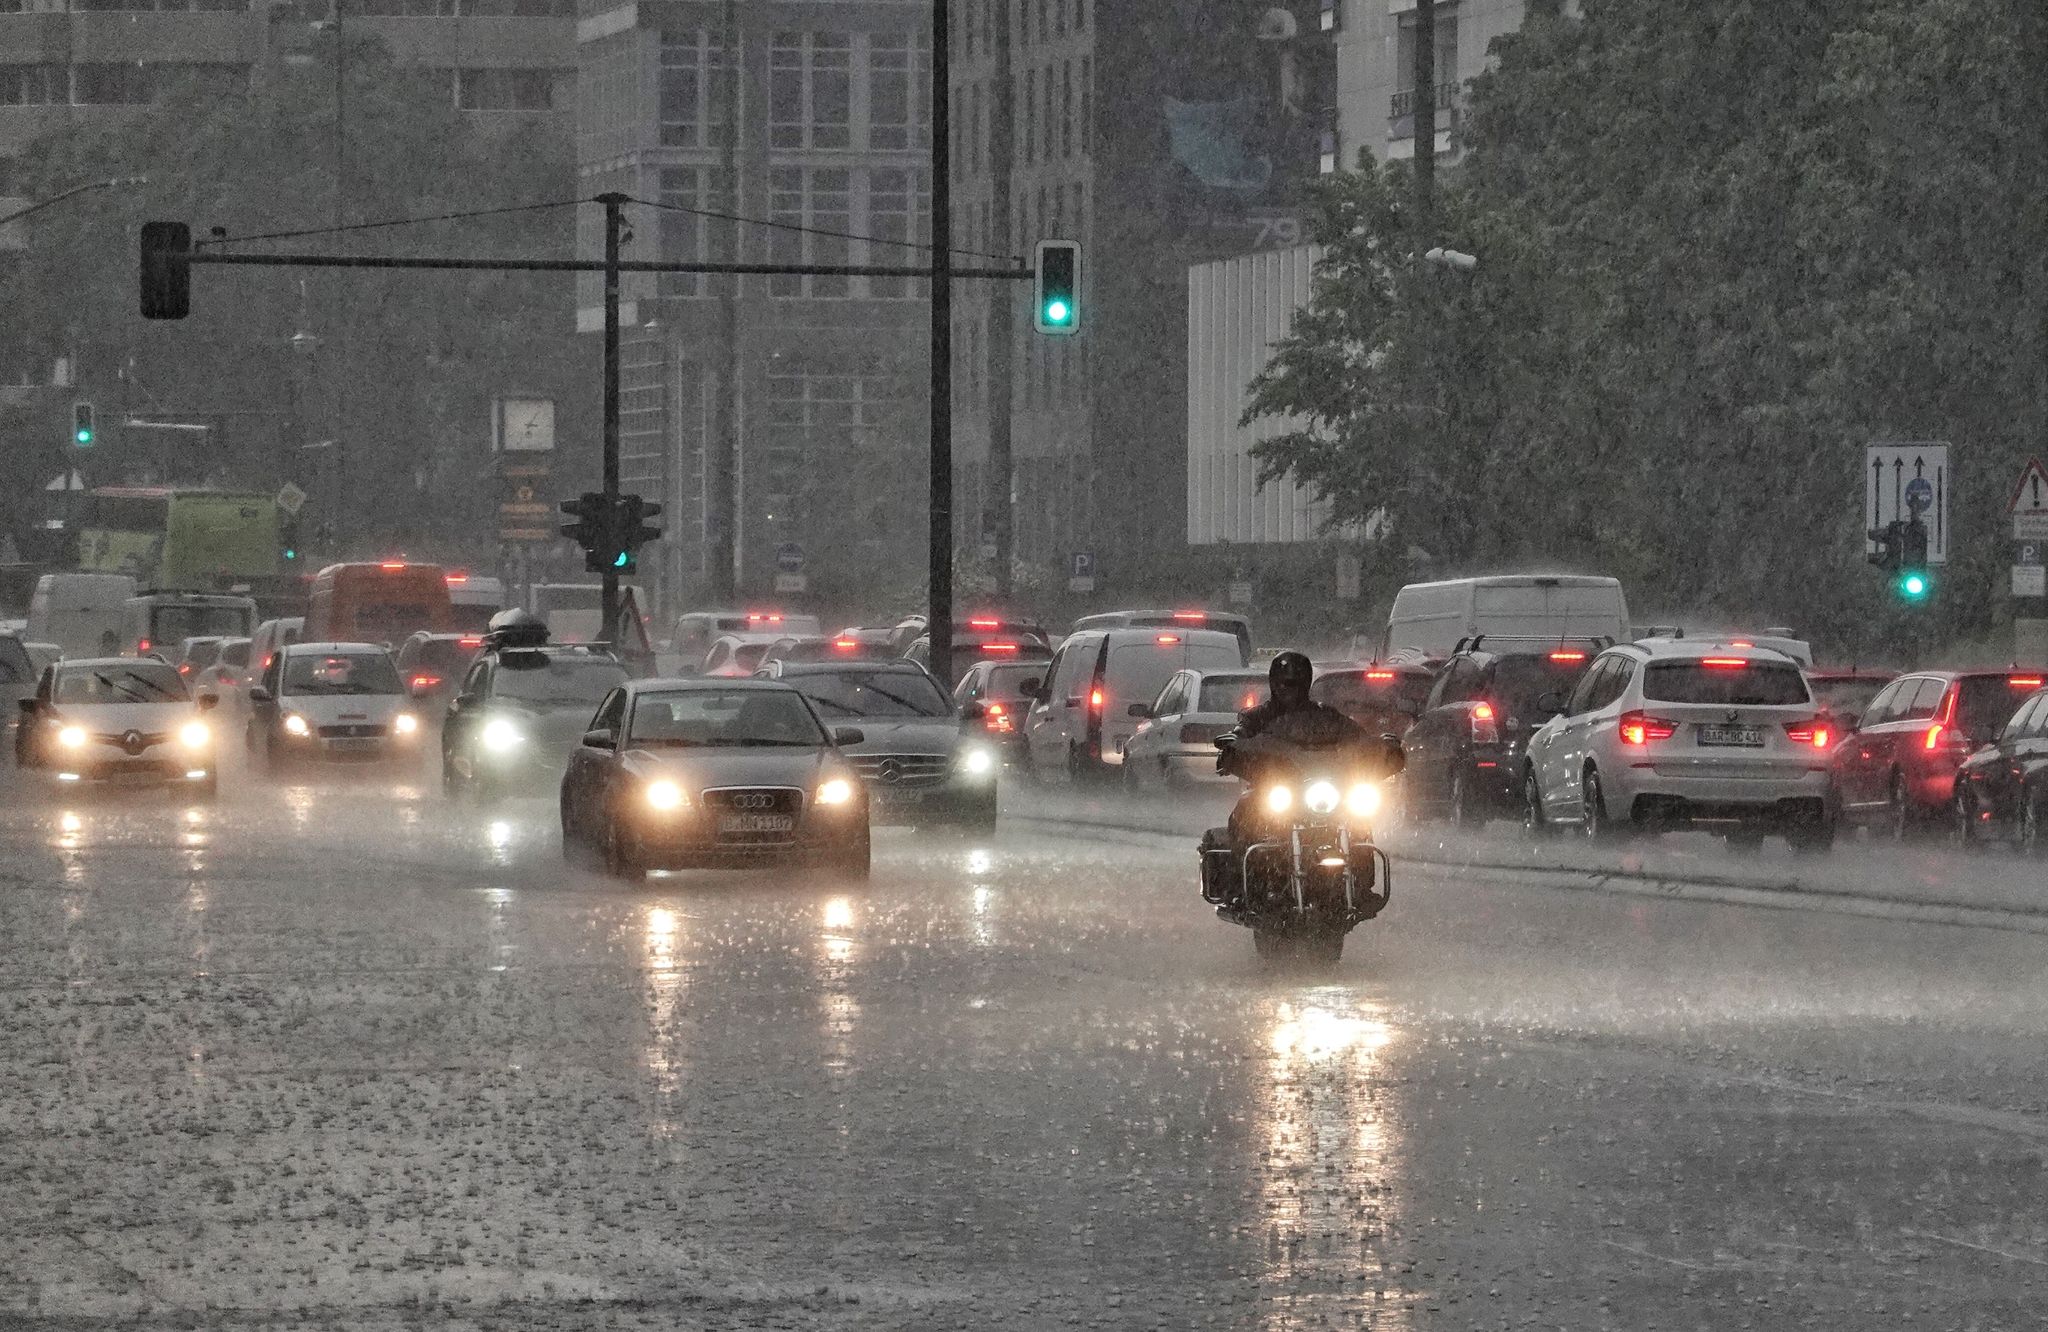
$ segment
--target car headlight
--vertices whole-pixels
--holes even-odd
[[[179,730],[179,737],[181,744],[190,749],[200,749],[206,747],[212,739],[210,729],[204,722],[195,720],[187,723]]]
[[[1283,785],[1277,785],[1268,789],[1265,798],[1265,803],[1268,810],[1275,814],[1285,813],[1292,807],[1293,795],[1291,789]]]
[[[403,736],[415,734],[419,727],[419,720],[415,715],[403,712],[396,715],[393,720],[393,727],[395,734]]]
[[[822,783],[817,792],[817,803],[823,806],[834,806],[847,804],[852,801],[854,794],[853,784],[843,778],[833,778]]]
[[[60,745],[69,748],[80,748],[87,744],[89,737],[85,729],[75,725],[67,725],[59,730],[57,738]]]
[[[508,751],[520,745],[525,739],[523,732],[512,722],[504,718],[494,718],[486,722],[480,733],[480,740],[485,748],[500,752]]]
[[[1382,804],[1382,794],[1378,784],[1370,782],[1359,782],[1352,786],[1347,797],[1347,809],[1352,816],[1369,818],[1377,814]]]
[[[995,765],[993,756],[985,749],[976,748],[965,751],[961,756],[959,762],[961,769],[970,776],[984,776],[993,771]]]
[[[687,803],[682,790],[678,784],[671,780],[661,779],[649,783],[645,790],[645,798],[650,807],[658,811],[673,811],[681,808]]]
[[[287,714],[283,719],[283,728],[289,734],[294,736],[303,737],[310,734],[310,728],[305,718],[297,714]]]
[[[1326,781],[1318,781],[1309,785],[1304,792],[1303,801],[1309,811],[1318,815],[1326,815],[1334,812],[1340,803],[1341,797],[1339,790],[1333,783]]]

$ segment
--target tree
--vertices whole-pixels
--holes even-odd
[[[363,553],[441,538],[487,539],[497,497],[485,474],[490,398],[510,390],[553,395],[566,433],[595,435],[595,351],[574,338],[568,277],[516,274],[197,268],[192,319],[154,326],[136,317],[135,237],[145,217],[184,218],[243,236],[567,199],[574,191],[567,135],[557,128],[488,134],[453,108],[444,74],[396,65],[374,40],[352,41],[347,62],[347,181],[335,179],[333,37],[306,69],[277,65],[252,87],[175,89],[165,105],[112,131],[64,131],[37,144],[24,161],[25,194],[47,193],[79,180],[146,173],[147,188],[100,194],[42,217],[34,247],[6,285],[12,314],[0,353],[20,365],[78,351],[81,389],[124,413],[194,415],[224,423],[223,459],[171,455],[143,432],[112,432],[96,463],[182,479],[217,469],[250,486],[296,479],[314,493],[307,523],[333,522],[340,543]],[[576,210],[562,208],[481,219],[249,244],[248,249],[311,248],[406,253],[568,253]],[[310,357],[294,350],[294,334],[315,338]]]

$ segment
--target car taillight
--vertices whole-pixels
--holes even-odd
[[[990,618],[970,618],[969,625],[972,629],[993,630],[1001,627],[1000,619]]]
[[[470,636],[462,636],[459,640],[459,645],[464,648],[481,648],[484,638],[480,635],[472,635]]]
[[[2044,682],[2044,677],[2038,676],[2014,676],[2007,679],[2009,687],[2019,689],[2038,689],[2042,687]]]
[[[1396,672],[1389,670],[1368,670],[1365,674],[1366,681],[1374,683],[1388,683],[1396,679]]]
[[[985,653],[1006,654],[1016,654],[1020,649],[1019,644],[1004,642],[983,644],[980,650]]]
[[[1707,658],[1702,660],[1701,664],[1707,668],[1720,669],[1741,669],[1747,667],[1749,663],[1745,659],[1735,658]]]
[[[1557,650],[1548,654],[1548,659],[1553,662],[1563,664],[1572,664],[1585,662],[1587,656],[1586,652],[1574,650]]]
[[[1498,742],[1497,712],[1490,702],[1480,701],[1473,706],[1470,713],[1471,738],[1475,744],[1492,744]]]
[[[469,575],[462,573],[448,573],[444,575],[444,582],[450,587],[465,585],[469,580]]]
[[[1172,617],[1176,622],[1196,623],[1205,622],[1208,618],[1206,612],[1196,611],[1179,611],[1173,613]]]
[[[1796,744],[1809,745],[1817,749],[1827,749],[1833,738],[1830,726],[1818,719],[1806,721],[1785,723],[1785,728],[1789,738]]]
[[[176,668],[181,675],[189,675],[193,665],[189,662],[183,662]]]
[[[1653,740],[1668,740],[1676,734],[1677,723],[1652,717],[1640,711],[1623,714],[1619,720],[1619,733],[1623,743],[1632,746],[1642,746]]]
[[[838,651],[855,651],[859,646],[858,640],[842,638],[834,640],[832,647]]]
[[[138,652],[148,652],[151,648],[151,640],[145,638],[138,640]]]
[[[382,562],[379,567],[386,571],[399,571],[403,570],[407,567],[405,563],[401,562]]]
[[[1162,633],[1156,636],[1155,641],[1159,646],[1172,646],[1179,645],[1182,640],[1178,635]]]
[[[1099,712],[1103,709],[1106,700],[1104,691],[1099,688],[1094,688],[1089,695],[1089,706],[1091,710]]]
[[[441,683],[441,677],[425,674],[413,676],[411,683],[412,688],[416,689],[431,688],[437,686]]]

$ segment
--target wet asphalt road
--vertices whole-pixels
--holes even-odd
[[[2048,1078],[2042,1057],[2048,939],[2034,934],[1546,889],[1467,868],[1408,869],[1393,905],[1326,978],[1261,974],[1247,935],[1206,915],[1184,840],[1032,821],[978,844],[885,833],[871,885],[692,875],[627,887],[561,866],[550,801],[453,809],[428,787],[357,781],[232,791],[212,810],[159,801],[37,799],[6,773],[0,832],[0,1326],[652,1328],[2025,1328],[2048,1308]]]

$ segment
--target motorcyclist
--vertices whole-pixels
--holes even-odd
[[[1219,739],[1218,773],[1255,781],[1257,761],[1242,752],[1241,743],[1255,739],[1319,749],[1350,748],[1377,779],[1397,774],[1404,765],[1399,741],[1391,736],[1374,737],[1342,712],[1312,699],[1313,665],[1305,655],[1291,651],[1279,653],[1269,667],[1269,700],[1241,713],[1235,729]],[[1248,787],[1232,810],[1227,827],[1228,842],[1237,855],[1257,836],[1250,822],[1255,809],[1256,792]],[[1216,844],[1213,831],[1204,842],[1205,848]],[[1242,887],[1232,883],[1232,897]]]

